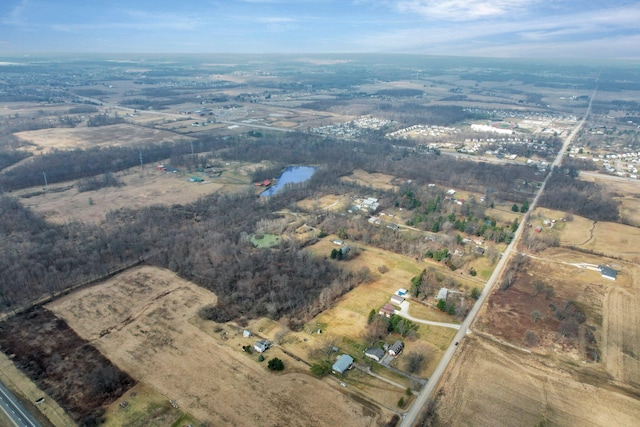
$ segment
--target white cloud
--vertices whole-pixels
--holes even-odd
[[[468,55],[479,46],[487,48],[487,55],[492,48],[497,52],[501,46],[506,49],[510,45],[518,46],[510,51],[516,51],[526,45],[528,49],[534,50],[534,44],[540,44],[539,52],[582,42],[580,51],[585,52],[582,46],[587,46],[590,40],[594,46],[600,45],[592,41],[600,40],[610,37],[610,42],[617,40],[624,42],[627,50],[630,45],[626,40],[639,34],[640,8],[632,7],[620,7],[603,10],[594,10],[565,15],[542,16],[526,19],[522,15],[509,19],[504,19],[487,22],[483,20],[475,22],[435,22],[430,24],[392,29],[376,33],[363,34],[352,47],[356,50],[388,52],[421,53],[431,53],[455,55],[460,54]],[[627,37],[613,38],[615,34],[626,34]],[[640,46],[632,50],[637,54]]]
[[[474,20],[501,17],[510,13],[519,14],[523,13],[524,8],[535,2],[532,0],[402,0],[396,3],[398,11],[402,13],[416,13],[430,19],[440,19],[452,21],[470,21]]]
[[[22,0],[14,6],[8,14],[4,17],[0,18],[0,22],[5,25],[25,25],[25,12],[28,7],[28,0]]]

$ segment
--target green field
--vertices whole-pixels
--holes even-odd
[[[252,235],[250,240],[253,245],[260,248],[269,248],[275,246],[279,244],[281,240],[280,236],[272,234],[261,234],[259,235]]]

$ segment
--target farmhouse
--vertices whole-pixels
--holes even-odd
[[[617,271],[607,266],[603,265],[599,265],[598,268],[601,273],[602,277],[612,280],[616,280],[617,276]]]
[[[379,310],[379,314],[384,316],[386,317],[390,317],[393,313],[394,315],[395,310],[394,306],[389,303],[387,303]]]
[[[376,348],[369,348],[365,350],[364,354],[365,356],[370,358],[379,362],[384,356],[385,355],[385,351],[380,348],[374,347]]]
[[[399,305],[403,303],[405,299],[404,297],[397,295],[393,294],[390,299],[392,304]]]
[[[402,350],[404,348],[404,344],[400,341],[398,340],[389,348],[388,353],[393,356],[397,356]]]
[[[380,206],[380,205],[377,198],[370,198],[372,197],[365,199],[362,203],[362,207],[372,212],[377,210]]]
[[[336,362],[332,365],[332,370],[334,373],[338,373],[342,375],[349,369],[354,361],[352,357],[348,355],[344,354],[339,356]]]
[[[262,353],[267,350],[270,346],[270,342],[266,340],[263,339],[258,341],[254,344],[254,348],[257,352]]]

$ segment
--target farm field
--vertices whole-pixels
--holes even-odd
[[[619,209],[621,218],[623,222],[636,227],[640,227],[640,182],[636,179],[632,179],[606,175],[600,176],[596,174],[591,174],[587,175],[581,175],[581,179],[586,181],[593,182],[607,190],[617,195],[613,198],[620,203]]]
[[[341,178],[343,181],[353,183],[364,186],[370,186],[375,189],[387,190],[396,189],[397,186],[394,182],[395,178],[392,176],[379,173],[368,173],[362,170],[354,170],[352,174]]]
[[[217,302],[215,295],[164,270],[151,267],[142,267],[125,272],[100,285],[78,291],[50,304],[49,308],[61,316],[83,337],[91,341],[112,361],[142,383],[153,388],[168,399],[176,401],[179,406],[200,421],[208,421],[216,425],[310,425],[371,425],[381,415],[368,407],[355,402],[340,392],[333,382],[317,380],[308,374],[308,367],[293,360],[277,349],[270,349],[266,357],[280,356],[287,367],[283,374],[272,374],[252,356],[242,352],[240,346],[254,343],[255,338],[243,338],[236,327],[200,320],[197,314],[199,307]],[[332,411],[318,411],[317,407],[331,407]],[[113,407],[108,412],[118,411]]]
[[[118,124],[108,126],[94,127],[60,128],[20,132],[13,134],[19,139],[31,143],[28,147],[33,154],[45,154],[55,149],[63,150],[84,149],[103,146],[140,146],[151,143],[185,141],[189,142],[190,138],[170,132],[127,124]]]
[[[118,187],[107,187],[92,191],[80,192],[68,183],[58,184],[50,186],[53,191],[20,199],[24,205],[44,215],[47,220],[56,223],[64,223],[74,220],[97,224],[104,220],[107,212],[123,208],[137,209],[158,204],[184,204],[192,202],[203,196],[221,191],[232,192],[249,186],[250,180],[242,166],[230,168],[219,177],[211,178],[204,176],[205,181],[200,183],[189,182],[188,177],[200,174],[179,175],[153,169],[148,165],[142,173],[137,167],[113,175],[126,185]],[[18,197],[34,193],[34,188],[14,192]],[[59,188],[65,191],[55,191]]]
[[[508,348],[471,334],[462,342],[459,351],[444,378],[444,385],[438,399],[437,417],[445,425],[467,426],[476,425],[493,426],[516,425],[575,425],[588,426],[635,425],[640,417],[640,403],[634,395],[628,395],[622,390],[607,382],[607,376],[601,372],[585,375],[580,367],[557,363],[552,359],[529,354]]]

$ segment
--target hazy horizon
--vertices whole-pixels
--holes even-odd
[[[156,2],[141,0],[134,4],[118,0],[98,5],[74,0],[61,3],[51,0],[9,0],[0,5],[0,54],[49,53],[105,53],[162,54],[166,53],[213,54],[322,54],[382,53],[472,57],[515,58],[600,59],[640,59],[640,1],[618,1],[608,2],[565,0],[550,2],[527,0],[484,0],[476,1],[454,0],[356,0],[348,1],[326,0],[247,0],[188,2]]]

